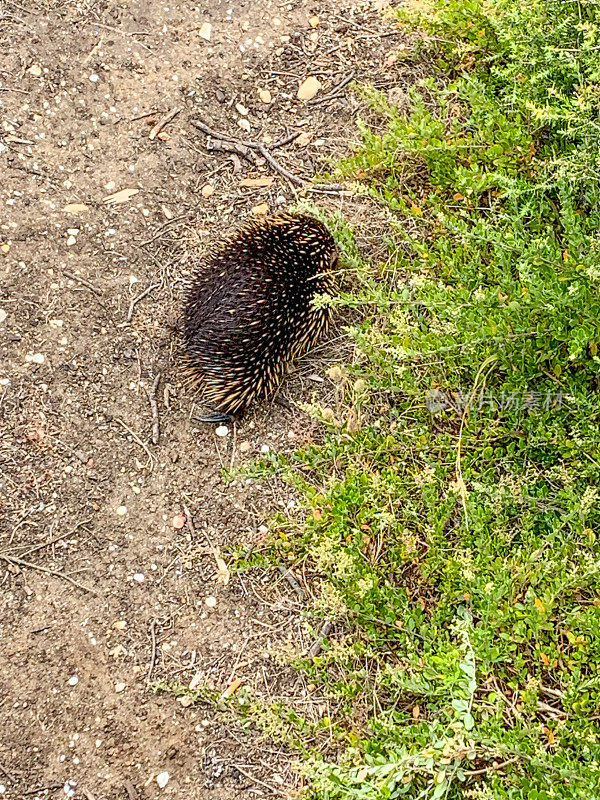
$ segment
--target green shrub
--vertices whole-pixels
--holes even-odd
[[[336,409],[311,408],[323,421],[325,441],[273,466],[297,486],[300,502],[297,515],[280,519],[273,559],[292,565],[301,561],[319,592],[315,613],[335,621],[334,632],[318,656],[297,661],[339,709],[331,728],[345,732],[337,761],[316,753],[305,766],[311,798],[346,800],[390,798],[502,798],[534,800],[600,797],[600,677],[600,564],[598,488],[600,484],[599,375],[600,268],[598,258],[600,175],[600,3],[553,0],[435,0],[426,11],[403,13],[403,22],[425,29],[435,74],[412,92],[412,111],[403,117],[379,92],[364,90],[381,123],[376,132],[361,122],[362,143],[332,174],[378,202],[390,217],[389,260],[379,271],[361,265],[347,223],[333,219],[340,245],[357,271],[357,286],[335,302],[365,309],[364,320],[349,330],[357,348],[355,362],[336,371],[340,401]]]

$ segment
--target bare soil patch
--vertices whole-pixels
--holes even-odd
[[[290,643],[304,645],[303,604],[291,586],[275,574],[233,575],[227,586],[219,582],[215,548],[258,541],[271,509],[293,503],[292,492],[240,478],[224,483],[222,468],[241,464],[265,450],[289,450],[319,433],[303,414],[272,405],[256,406],[225,439],[193,421],[194,402],[178,375],[176,331],[183,281],[206,244],[263,203],[274,209],[292,205],[313,175],[347,148],[355,133],[356,100],[346,93],[351,76],[396,92],[411,79],[410,67],[392,57],[403,35],[380,17],[381,2],[354,8],[338,2],[233,2],[38,0],[23,4],[7,0],[0,12],[0,443],[0,783],[7,798],[64,796],[67,781],[81,798],[243,798],[284,795],[298,785],[287,751],[235,726],[208,706],[183,707],[174,697],[152,692],[154,681],[206,678],[221,692],[237,676],[269,700],[307,698],[303,680],[273,655]],[[332,391],[325,374],[332,351],[325,347],[301,364],[284,388],[295,401]],[[298,180],[289,180],[258,152],[247,155],[216,147],[192,122],[199,119],[220,134],[270,145],[289,140],[267,152]],[[299,84],[312,75],[322,86],[311,102],[296,99]],[[312,194],[313,199],[344,209],[347,197]],[[171,778],[162,790],[155,777],[166,770]],[[268,178],[259,185],[240,185],[245,179]],[[311,714],[323,713],[319,698],[314,698]]]

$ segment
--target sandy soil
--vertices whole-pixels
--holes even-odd
[[[289,643],[308,648],[302,614],[304,603],[276,571],[233,575],[227,585],[219,581],[217,548],[260,541],[271,511],[294,503],[291,491],[239,477],[226,483],[222,467],[237,466],[265,451],[289,450],[319,433],[302,413],[267,404],[253,408],[226,438],[193,421],[195,401],[179,378],[176,331],[183,282],[207,242],[263,204],[285,208],[305,191],[257,155],[216,151],[192,122],[198,118],[218,132],[268,144],[300,131],[301,137],[270,152],[284,168],[305,181],[348,148],[358,101],[335,87],[352,75],[394,92],[405,83],[404,65],[391,56],[403,39],[380,15],[386,1],[353,8],[337,2],[134,0],[6,0],[0,11],[0,792],[8,798],[80,797],[85,798],[250,798],[287,795],[300,785],[286,749],[236,725],[208,705],[183,706],[173,695],[153,692],[155,682],[205,680],[221,692],[237,677],[267,700],[308,698],[305,682],[276,656]],[[294,401],[333,391],[325,375],[331,353],[325,348],[301,364],[283,391]],[[313,103],[296,99],[298,86],[310,75],[323,84]],[[311,194],[313,200],[344,209],[345,197]],[[306,714],[324,713],[316,696],[305,703]],[[273,177],[262,186],[239,186],[244,179]],[[156,401],[160,430],[153,429],[151,398]],[[166,770],[170,781],[160,789],[155,777]]]

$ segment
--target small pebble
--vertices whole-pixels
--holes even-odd
[[[313,76],[310,76],[304,80],[299,87],[297,94],[298,99],[307,101],[313,98],[323,86],[317,78]]]
[[[201,192],[202,196],[206,198],[210,197],[214,192],[215,188],[212,184],[208,183],[202,187]]]
[[[169,772],[165,771],[158,774],[156,778],[157,785],[162,789],[165,788],[170,778]]]
[[[183,708],[185,708],[190,707],[193,703],[194,702],[193,698],[188,695],[183,695],[179,697],[178,696],[177,700]]]
[[[42,74],[42,67],[38,64],[34,64],[26,71],[30,74],[35,77],[40,77]]]
[[[202,683],[204,679],[203,671],[197,671],[190,681],[189,687],[192,691],[194,689]]]
[[[223,425],[217,427],[215,431],[215,435],[219,437],[225,437],[229,434],[229,430],[227,426]]]
[[[79,681],[79,677],[76,675],[74,675],[70,677],[68,681],[68,685],[73,686],[77,685]]]
[[[202,24],[199,30],[199,36],[205,40],[210,42],[212,31],[212,25],[207,22]]]
[[[39,365],[44,363],[45,359],[44,355],[40,353],[35,353],[26,359],[38,365]]]
[[[266,445],[261,446],[261,453],[266,454],[270,452],[270,450],[269,446],[265,444]]]
[[[244,118],[238,118],[237,122],[238,126],[247,132],[250,132],[250,124],[248,120]]]
[[[239,103],[237,103],[235,107],[239,114],[243,116],[247,116],[248,114],[248,110],[243,104]]]
[[[217,603],[217,599],[213,596],[209,596],[205,598],[205,603],[209,608],[213,608],[216,607]]]
[[[89,76],[89,80],[94,83],[98,82],[99,78],[98,74],[94,73],[93,73]]]
[[[115,684],[115,691],[116,693],[120,693],[124,691],[126,687],[126,684],[122,682],[119,682]]]
[[[266,104],[271,103],[272,99],[271,91],[267,90],[261,90],[259,93],[260,101]]]
[[[69,248],[70,247],[76,244],[77,240],[75,236],[71,235],[67,238],[66,244]]]
[[[249,451],[251,447],[250,443],[246,441],[240,443],[239,448],[240,452],[241,452],[245,453]]]
[[[145,576],[141,573],[135,573],[133,576],[133,580],[139,583],[141,583],[145,580]]]
[[[121,516],[125,516],[127,513],[127,507],[124,505],[120,505],[116,510],[117,515]]]

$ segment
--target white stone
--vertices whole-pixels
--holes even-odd
[[[199,30],[199,36],[207,41],[211,40],[212,29],[212,25],[207,22],[202,24]]]
[[[156,780],[157,784],[161,789],[165,788],[169,781],[170,775],[168,771],[163,771],[157,775]]]

